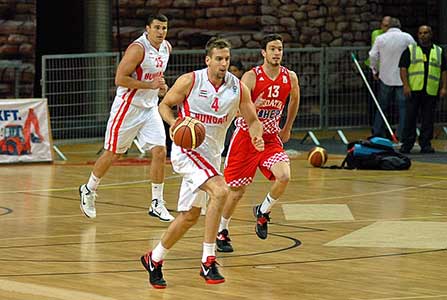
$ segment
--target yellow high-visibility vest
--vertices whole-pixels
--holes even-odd
[[[413,91],[420,91],[423,89],[424,79],[424,55],[422,49],[416,44],[408,45],[410,53],[410,65],[408,69],[408,74],[410,89]],[[429,59],[428,76],[427,80],[426,91],[428,95],[436,96],[438,93],[441,75],[441,62],[442,48],[434,44],[433,45],[430,51]]]

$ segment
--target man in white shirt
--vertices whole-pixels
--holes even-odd
[[[393,98],[398,102],[399,110],[399,118],[398,137],[401,138],[401,133],[405,123],[405,98],[403,94],[403,84],[400,78],[400,71],[398,66],[401,54],[409,45],[416,42],[411,35],[400,30],[401,24],[397,18],[391,18],[389,28],[385,33],[377,37],[372,48],[369,53],[370,61],[370,68],[372,69],[375,79],[380,79],[380,86],[378,100],[382,110],[385,114]],[[372,131],[372,135],[385,137],[385,131],[384,122],[378,110],[375,115]]]

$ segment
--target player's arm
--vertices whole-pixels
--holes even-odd
[[[175,122],[176,119],[173,112],[172,108],[182,103],[191,89],[193,82],[193,73],[189,73],[180,76],[166,94],[163,99],[160,103],[158,108],[161,116],[165,122],[172,126]]]
[[[155,78],[151,81],[144,81],[138,80],[132,77],[132,73],[136,70],[137,66],[141,63],[144,57],[144,50],[140,44],[134,43],[129,46],[126,51],[121,61],[118,66],[115,78],[115,84],[118,86],[122,86],[131,89],[157,89],[165,85],[165,81],[163,77],[159,77]]]
[[[299,109],[300,99],[300,92],[299,81],[297,76],[295,72],[291,71],[290,70],[291,88],[286,121],[283,127],[279,133],[280,139],[281,137],[282,142],[287,142],[290,138],[291,132],[293,125],[295,119]]]
[[[250,92],[247,86],[241,81],[241,94],[242,92],[239,108],[240,113],[247,123],[249,127],[249,133],[253,144],[255,148],[259,151],[264,151],[264,142],[262,137],[263,131],[262,124],[257,117],[256,110],[254,105],[251,100]]]
[[[254,71],[252,70],[248,70],[250,71],[245,72],[242,77],[241,80],[247,87],[251,93],[252,90],[253,92],[256,82],[256,75]]]
[[[248,88],[251,94],[255,88],[256,84],[256,75],[254,71],[252,70],[245,72],[241,80]],[[252,99],[252,101],[256,107],[262,106],[263,102],[262,97],[259,97],[259,99]]]

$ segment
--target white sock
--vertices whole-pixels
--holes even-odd
[[[221,218],[218,232],[220,232],[225,229],[228,230],[228,226],[231,219],[231,217],[227,219],[226,219],[222,216]]]
[[[157,183],[152,183],[152,199],[159,199],[157,200],[162,201],[163,199],[163,195],[164,183],[156,184]]]
[[[95,176],[92,171],[87,184],[87,188],[91,191],[96,191],[98,187],[101,180],[101,178]]]
[[[265,213],[270,212],[271,208],[278,200],[271,197],[268,193],[265,199],[262,204],[260,209],[261,213]]]
[[[168,252],[169,250],[163,247],[161,243],[160,241],[152,251],[152,253],[151,257],[153,261],[158,262],[162,261]]]
[[[203,250],[202,259],[202,263],[204,263],[207,261],[207,257],[210,256],[215,256],[215,252],[216,244],[214,243],[203,243]]]

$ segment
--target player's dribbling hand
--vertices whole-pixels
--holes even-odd
[[[264,151],[264,141],[262,137],[256,137],[256,136],[252,138],[252,143],[256,150],[260,152],[263,151]]]

